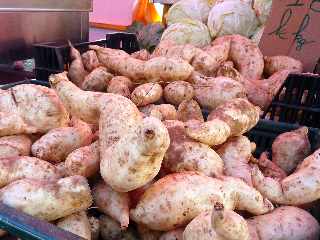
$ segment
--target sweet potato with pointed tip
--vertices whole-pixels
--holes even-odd
[[[193,87],[190,83],[183,81],[174,81],[176,82],[169,83],[164,89],[164,97],[166,101],[167,102],[176,106],[177,106],[183,101],[192,99],[194,95],[194,91]]]
[[[81,55],[83,64],[85,68],[88,72],[92,72],[92,71],[100,66],[100,63],[96,54],[95,51],[91,50],[90,50],[88,51],[87,51]]]
[[[90,144],[92,140],[93,135],[90,127],[84,122],[77,120],[77,122],[73,127],[57,128],[50,131],[44,135],[32,145],[32,154],[37,157],[44,160],[51,162],[58,163],[64,161],[69,154],[74,150],[79,148]]]
[[[138,107],[141,106],[145,106],[149,104],[154,103],[160,100],[163,94],[163,90],[160,84],[154,83],[145,83],[135,88],[134,90],[131,94],[131,99]]]
[[[288,174],[292,172],[307,156],[311,154],[311,148],[310,143],[308,137],[308,127],[301,127],[299,129],[281,134],[275,139],[272,145],[272,161],[284,170]]]
[[[81,86],[82,89],[87,91],[91,91],[106,92],[108,84],[113,77],[113,75],[109,73],[105,67],[99,67],[95,69],[90,73],[86,76]]]
[[[129,211],[130,199],[128,193],[120,193],[115,191],[109,186],[103,182],[99,182],[94,186],[93,191],[93,196],[95,204],[101,212],[110,216],[115,220],[120,223],[121,228],[126,229],[129,224]]]
[[[196,101],[191,99],[192,100],[186,100],[182,101],[180,105],[179,104],[177,113],[178,117],[178,120],[184,122],[186,122],[190,120],[196,120],[202,122],[204,122],[203,114],[199,105]]]
[[[197,142],[187,137],[183,123],[179,121],[165,121],[164,123],[168,130],[170,137],[170,146],[165,155],[162,166],[166,171],[171,172],[196,171],[200,172],[208,176],[215,177],[219,176],[223,174],[224,165],[222,160],[216,152],[207,145]]]
[[[38,85],[28,84],[21,84],[23,85],[18,85],[0,93],[0,136],[39,133],[45,133],[54,128],[67,126],[69,119],[68,113],[58,96],[52,89]]]
[[[67,157],[64,163],[65,164],[66,172],[67,172],[69,176],[76,175],[80,175],[85,177],[89,177],[93,176],[97,173],[99,172],[100,160],[99,142],[97,141],[90,145],[79,148],[71,152]]]
[[[45,161],[33,157],[21,156],[23,157],[0,158],[0,188],[10,183],[23,178],[40,179],[47,181],[57,180],[61,177],[58,171],[55,166]]]
[[[278,180],[281,180],[288,176],[287,175],[286,172],[282,170],[279,166],[269,159],[268,154],[267,152],[263,152],[260,156],[259,160],[257,162],[258,165],[260,170],[261,170],[264,175],[264,176],[274,178]]]
[[[31,149],[31,145],[32,143],[29,137],[25,135],[12,135],[14,136],[10,136],[2,137],[0,139],[0,158],[4,158],[20,156],[29,156]]]
[[[54,181],[50,181],[30,179],[24,179],[18,180],[8,185],[0,190],[0,201],[5,204],[14,208],[16,208],[28,214],[43,220],[49,221],[53,221],[58,219],[86,209],[92,204],[92,199],[89,186],[87,181],[84,177],[78,176],[73,176]]]
[[[85,211],[80,211],[80,212],[72,214],[59,220],[56,225],[60,228],[66,231],[68,231],[83,238],[87,240],[91,240],[91,227],[89,221],[89,220]]]
[[[144,118],[142,122],[137,124],[135,128],[126,135],[122,136],[119,141],[107,148],[105,148],[100,143],[100,154],[101,158],[100,167],[100,173],[104,180],[115,190],[121,192],[126,192],[131,191],[144,185],[154,178],[159,172],[164,155],[168,148],[170,143],[170,140],[168,132],[165,126],[158,119],[150,117],[151,118]],[[100,142],[103,141],[100,137]]]
[[[314,152],[314,153],[303,160],[294,173],[293,173],[280,181],[269,177],[264,177],[257,166],[253,168],[252,177],[253,184],[255,188],[271,201],[278,204],[294,205],[296,206],[312,202],[320,198],[320,173],[320,149]]]
[[[130,211],[130,216],[132,220],[140,224],[144,224],[149,228],[154,230],[167,231],[172,230],[178,227],[186,224],[202,212],[213,208],[214,203],[219,202],[223,203],[226,209],[231,209],[246,210],[253,214],[262,214],[268,212],[273,209],[272,204],[261,196],[261,194],[253,188],[249,186],[239,179],[235,179],[230,177],[223,180],[209,177],[192,172],[183,172],[169,175],[159,180],[146,190],[136,207]]]
[[[85,69],[84,64],[83,64],[80,52],[75,48],[73,46],[69,40],[70,54],[71,62],[68,73],[68,76],[74,84],[80,87],[88,73]]]
[[[298,60],[288,56],[274,56],[270,57],[266,56],[264,58],[264,65],[265,63],[264,71],[267,76],[270,76],[275,73],[283,70],[287,70],[292,73],[302,73],[303,71],[303,66],[302,62]]]
[[[218,155],[220,156],[224,163],[224,171],[225,175],[234,177],[239,178],[246,182],[250,186],[252,186],[251,173],[251,168],[249,162],[252,153],[251,144],[248,138],[243,136],[232,138],[222,145],[217,151]]]

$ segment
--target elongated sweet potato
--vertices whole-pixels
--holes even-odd
[[[143,186],[155,177],[159,172],[164,155],[168,148],[170,143],[170,140],[168,132],[165,126],[157,118],[145,118],[141,123],[137,124],[136,128],[123,137],[116,143],[108,148],[104,148],[100,143],[101,154],[100,172],[104,180],[115,190],[121,192],[127,192]],[[117,175],[113,173],[117,171]],[[100,137],[100,142],[103,140]]]
[[[290,205],[299,205],[312,202],[320,198],[320,173],[319,175],[320,167],[319,168],[320,160],[320,151],[319,149],[308,157],[304,159],[295,172],[280,181],[273,179],[269,177],[264,177],[260,171],[257,166],[253,169],[252,176],[253,184],[260,192],[274,203]]]
[[[71,62],[68,73],[68,77],[70,78],[73,83],[80,87],[82,84],[85,78],[88,73],[85,69],[82,60],[80,53],[77,49],[73,47],[73,46],[70,41],[69,43],[70,49],[70,54]]]
[[[187,223],[199,214],[204,211],[212,209],[214,203],[219,202],[223,203],[226,209],[237,209],[246,210],[254,214],[262,214],[268,212],[273,209],[272,204],[263,198],[260,193],[253,188],[249,186],[239,179],[228,178],[220,180],[197,174],[193,172],[183,172],[185,173],[171,174],[159,180],[146,190],[141,199],[136,207],[130,211],[131,219],[140,224],[144,224],[151,229],[165,231],[172,230]]]
[[[85,68],[88,72],[92,72],[95,68],[98,68],[100,64],[96,54],[95,51],[91,50],[90,50],[88,51],[87,51],[81,55],[83,64]]]
[[[82,120],[77,120],[77,125],[76,123],[73,127],[69,127],[53,129],[43,136],[32,145],[32,154],[39,158],[47,161],[56,163],[64,161],[71,152],[76,149],[90,144],[93,136],[91,129],[86,123],[81,121]]]
[[[31,146],[31,141],[29,137],[25,135],[12,135],[14,136],[10,136],[2,137],[0,139],[0,158],[5,158],[19,156],[27,156],[30,154]]]
[[[149,104],[154,103],[160,100],[163,94],[163,90],[160,84],[154,83],[145,83],[135,88],[131,95],[131,100],[138,106],[145,106]]]
[[[76,175],[80,175],[85,177],[89,177],[93,176],[97,173],[99,172],[100,160],[99,142],[97,141],[90,145],[79,148],[71,152],[67,157],[64,163],[67,172],[69,176]]]
[[[267,76],[270,76],[275,73],[283,70],[287,70],[293,73],[299,73],[303,72],[303,66],[302,62],[298,60],[288,56],[274,56],[270,57],[266,56],[264,58],[264,65],[265,63],[264,71]]]
[[[93,196],[95,204],[101,212],[110,216],[115,220],[120,223],[121,228],[127,228],[129,224],[129,207],[130,201],[128,193],[120,193],[115,191],[109,186],[103,182],[98,182],[94,187],[93,192]]]
[[[165,121],[164,123],[168,130],[170,137],[170,146],[165,155],[163,163],[163,167],[169,172],[197,171],[202,173],[208,176],[219,176],[223,174],[224,165],[222,160],[216,152],[207,145],[197,142],[187,137],[183,123],[179,121]]]
[[[86,179],[80,176],[73,176],[54,181],[35,180],[33,179],[22,179],[14,182],[1,189],[0,190],[0,201],[5,204],[18,209],[28,214],[44,220],[51,221],[61,218],[86,209],[91,205],[92,199],[89,186]]]
[[[95,69],[90,73],[86,76],[82,84],[81,83],[81,88],[84,90],[91,91],[106,92],[108,84],[113,77],[113,75],[109,73],[105,67],[99,67]]]
[[[91,240],[91,227],[89,221],[89,220],[85,211],[80,211],[82,212],[75,213],[61,219],[57,222],[57,226],[62,229],[66,231],[72,232],[72,233],[81,237],[87,240]]]
[[[47,181],[56,180],[61,177],[58,171],[55,166],[45,161],[36,158],[23,156],[24,157],[0,158],[0,188],[10,183],[23,178],[40,179]]]
[[[67,126],[69,119],[68,114],[64,106],[54,91],[46,87],[30,84],[21,84],[0,93],[0,136],[15,135],[20,134],[45,133],[54,128]]]

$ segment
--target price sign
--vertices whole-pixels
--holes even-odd
[[[270,56],[277,55],[286,55],[291,56],[303,62],[304,66],[304,71],[312,72],[314,69],[320,57],[320,0],[273,0],[272,11],[260,43],[260,47],[264,55]]]

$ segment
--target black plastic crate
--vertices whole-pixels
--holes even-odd
[[[70,48],[67,41],[61,42],[52,42],[37,44],[33,44],[35,63],[36,68],[44,68],[54,70],[58,70],[62,71],[64,70],[68,70],[69,65],[70,61]],[[74,46],[76,48],[82,53],[88,50],[90,45],[97,45],[101,46],[106,47],[106,40],[100,40],[98,41],[88,42],[76,43],[72,43]]]
[[[315,74],[290,74],[281,88],[274,98],[272,102],[268,108],[263,114],[262,118],[282,122],[298,124],[303,125],[310,127],[320,128],[320,76]]]
[[[271,151],[272,144],[276,137],[283,133],[298,129],[301,126],[297,124],[293,124],[277,122],[261,119],[258,123],[252,130],[245,134],[250,140],[256,144],[256,150],[254,154],[255,157],[259,157],[262,152],[267,151]],[[309,131],[308,135],[311,146],[311,150],[314,151],[320,147],[320,129],[308,127]]]
[[[130,54],[140,50],[137,38],[135,34],[131,33],[111,33],[106,35],[106,47],[116,49],[120,49]]]

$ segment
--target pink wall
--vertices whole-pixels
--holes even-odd
[[[134,6],[136,0],[93,0],[93,11],[90,15],[90,22],[109,24],[116,25],[124,26],[128,26],[131,25],[132,21],[132,14]]]

